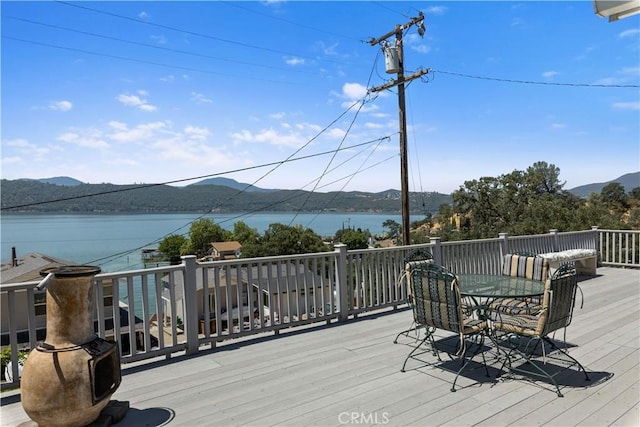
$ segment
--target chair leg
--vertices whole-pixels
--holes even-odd
[[[430,341],[432,348],[432,353],[436,355],[435,343],[432,335],[432,331],[428,328],[426,328],[425,336],[420,342],[417,346],[415,346],[406,358],[401,369],[401,372],[405,372],[405,368],[408,361],[420,348],[425,342]],[[439,359],[439,354],[438,357]]]
[[[585,375],[585,379],[590,382],[590,378],[586,370],[582,364],[576,359],[563,349],[559,347],[551,340],[547,337],[543,337],[543,338],[545,342],[549,343],[552,347],[560,352],[564,355],[569,358],[582,370]]]
[[[468,353],[468,349],[463,352],[462,356],[462,366],[458,371],[452,385],[451,390],[452,392],[456,392],[455,385],[460,374],[480,351],[484,344],[484,336],[481,334],[479,334],[474,337],[473,344],[476,348],[471,356],[467,358],[466,355]],[[485,357],[483,352],[482,354],[483,362],[485,370],[486,376],[490,377]]]
[[[517,372],[523,372],[533,374],[529,371],[523,371],[525,370],[511,366],[511,354],[516,353],[519,355],[539,373],[535,375],[548,378],[553,384],[555,386],[558,397],[564,397],[556,380],[553,375],[550,374],[541,367],[539,362],[532,358],[533,353],[539,344],[537,343],[530,352],[526,352],[519,349],[519,343],[514,345],[510,340],[509,342],[512,348],[502,365],[500,371],[501,372],[507,362],[509,363],[509,370]],[[582,366],[576,359],[569,355],[545,337],[542,338],[554,347],[571,359],[582,368],[588,380],[588,375]],[[538,338],[531,338],[525,346],[525,351],[531,344],[535,340],[543,341]]]
[[[399,333],[398,333],[393,342],[395,344],[397,344],[398,338],[402,335],[408,336],[409,333],[415,331],[416,331],[420,328],[418,327],[417,327],[415,322],[413,322],[411,328],[410,328]]]

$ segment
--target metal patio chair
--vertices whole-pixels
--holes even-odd
[[[433,335],[437,329],[453,332],[459,335],[459,341],[455,355],[461,359],[461,365],[452,384],[451,391],[455,391],[455,384],[461,372],[466,369],[473,358],[482,348],[484,341],[484,332],[487,326],[487,322],[465,315],[457,278],[453,273],[441,266],[430,262],[425,267],[412,269],[410,275],[412,306],[416,328],[425,328],[425,336],[407,356],[400,371],[404,372],[409,359],[428,352],[428,350],[417,353],[427,341],[436,357],[441,361]],[[471,346],[467,348],[466,341],[469,337],[474,339],[475,351],[469,356]],[[484,353],[482,354],[486,375],[489,376]]]
[[[525,278],[542,282],[546,281],[549,275],[549,263],[547,259],[525,252],[518,252],[520,253],[506,254],[503,258],[502,269],[501,273],[508,276]],[[542,308],[542,297],[528,297],[526,298],[499,298],[493,301],[490,305],[490,310],[501,312],[507,314],[536,314],[540,312]]]
[[[428,264],[433,262],[432,253],[425,248],[420,248],[409,253],[404,259],[405,269],[400,279],[401,285],[406,282],[406,288],[407,296],[406,301],[408,306],[412,308],[410,277],[411,270],[424,267]],[[399,337],[402,335],[409,337],[412,332],[415,332],[415,338],[419,340],[418,329],[414,320],[409,328],[398,333],[393,342],[397,343]]]
[[[507,314],[499,312],[494,313],[492,325],[492,329],[497,333],[504,332],[510,350],[502,365],[501,371],[507,363],[511,371],[527,373],[533,375],[550,379],[555,385],[558,397],[563,397],[557,382],[554,377],[565,369],[553,374],[544,369],[547,358],[566,362],[568,360],[554,356],[552,352],[546,355],[545,343],[568,359],[569,364],[564,369],[577,365],[584,373],[586,381],[590,379],[583,365],[556,344],[549,335],[560,329],[564,329],[571,323],[578,285],[576,270],[572,264],[562,264],[546,282],[541,311],[537,315],[525,314]],[[520,356],[533,367],[535,371],[525,370],[520,366],[514,368],[511,359],[516,354]],[[543,362],[536,360],[535,351],[541,346],[543,353]]]

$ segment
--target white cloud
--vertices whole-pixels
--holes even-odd
[[[288,65],[296,66],[299,65],[303,65],[305,62],[305,60],[301,58],[291,57],[293,58],[285,58],[285,63]]]
[[[634,101],[630,102],[619,102],[613,103],[612,107],[616,109],[631,110],[640,110],[640,101]]]
[[[254,133],[248,130],[244,130],[231,134],[231,137],[238,142],[242,142],[263,143],[276,146],[287,146],[296,148],[305,143],[308,140],[299,134],[294,132],[290,132],[285,134],[280,133],[271,128],[262,130],[256,133]]]
[[[361,99],[365,97],[368,91],[364,85],[357,83],[345,83],[342,88],[342,97],[348,100],[353,100],[353,101]]]
[[[147,12],[143,11],[138,14],[138,16],[139,18],[144,20],[150,18],[150,16]]]
[[[335,139],[341,139],[345,137],[346,135],[346,131],[342,129],[336,128],[332,128],[323,134],[330,138]]]
[[[127,106],[131,106],[137,108],[141,110],[150,112],[152,111],[156,111],[157,107],[148,103],[146,100],[136,95],[120,94],[117,98],[118,101]],[[144,96],[147,94],[145,91],[138,91],[138,93]]]
[[[552,125],[551,123],[551,128],[554,129],[562,129],[567,128],[567,125],[565,124],[557,123],[553,123]]]
[[[286,113],[284,112],[276,112],[278,113],[274,113],[269,116],[270,117],[274,119],[279,120],[283,119],[286,115]]]
[[[152,112],[157,110],[157,107],[154,106],[149,104],[141,104],[143,105],[139,105],[138,108],[144,111]]]
[[[378,123],[368,122],[366,124],[365,122],[365,127],[369,129],[380,129],[384,127],[384,125]]]
[[[557,71],[547,71],[542,73],[543,78],[547,79],[551,79],[560,73],[556,72]]]
[[[212,134],[207,128],[198,127],[190,125],[184,128],[184,132],[188,138],[193,139],[200,140],[204,140]]]
[[[409,34],[405,38],[405,43],[410,49],[419,53],[425,54],[431,52],[431,46],[427,45],[422,37],[418,34],[414,32]]]
[[[448,10],[446,7],[442,6],[430,6],[424,10],[425,14],[438,15],[444,15],[447,10]]]
[[[191,92],[191,100],[199,104],[209,103],[213,103],[213,99],[208,98],[203,94],[195,92]]]
[[[56,140],[75,145],[80,147],[98,149],[104,149],[109,148],[109,144],[102,139],[102,132],[96,129],[86,129],[84,130],[80,130],[70,131],[62,134],[57,137]]]
[[[49,104],[49,109],[57,111],[68,111],[72,109],[73,105],[70,101],[63,100],[61,101],[55,101]]]
[[[637,38],[640,33],[640,29],[628,29],[630,30],[626,30],[618,34],[618,37],[621,38],[633,37]]]
[[[138,125],[131,129],[126,125],[122,123],[116,122],[116,126],[112,128],[116,131],[108,135],[109,138],[117,142],[126,143],[141,143],[146,142],[156,137],[161,133],[167,132],[170,127],[169,123],[161,121],[152,122]],[[113,121],[109,123],[112,125]]]
[[[22,138],[19,139],[7,140],[4,144],[8,145],[6,146],[19,147],[27,147],[27,148],[36,146],[30,143],[25,139],[20,139]]]
[[[107,124],[113,129],[115,129],[121,131],[126,131],[127,129],[127,125],[124,123],[116,121],[111,121]]]
[[[335,43],[331,45],[326,45],[323,41],[319,41],[315,43],[315,47],[326,55],[329,56],[334,56],[338,55],[338,53],[336,49],[338,47],[338,43]]]
[[[640,67],[623,67],[617,71],[615,76],[603,78],[595,82],[595,84],[610,85],[618,85],[622,84],[635,83],[640,75]]]
[[[168,76],[162,77],[161,76],[160,81],[167,82],[174,82],[175,80],[175,76],[173,75],[166,75]]]

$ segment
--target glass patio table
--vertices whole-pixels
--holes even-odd
[[[499,298],[519,298],[538,297],[544,295],[545,284],[543,281],[533,280],[525,278],[502,275],[474,274],[459,274],[459,287],[462,298],[469,298],[473,303],[469,307],[477,313],[479,318],[485,319],[489,318],[488,308],[492,302]]]
[[[511,298],[515,297],[520,298],[538,296],[543,295],[545,286],[544,281],[533,280],[520,277],[515,277],[503,275],[473,274],[458,274],[460,292],[463,297],[496,299],[494,298]]]

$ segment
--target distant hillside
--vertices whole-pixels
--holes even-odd
[[[378,193],[348,192],[312,193],[300,190],[240,191],[236,188],[219,185],[190,185],[182,188],[164,185],[136,185],[84,184],[73,186],[64,186],[40,182],[36,180],[2,180],[0,184],[2,189],[0,200],[3,213],[23,212],[28,213],[118,213],[225,212],[293,211],[312,212],[364,212],[397,214],[401,212],[400,191],[392,190]],[[451,203],[451,196],[438,193],[410,193],[410,209],[413,214],[437,213],[440,204]]]
[[[570,189],[568,191],[580,197],[585,198],[589,196],[593,192],[600,193],[607,184],[615,182],[620,183],[624,188],[627,193],[633,189],[640,186],[640,171],[623,175],[613,180],[602,183],[587,184]]]
[[[44,183],[52,184],[56,185],[65,186],[75,186],[83,184],[82,182],[70,177],[63,176],[59,177],[55,177],[39,179],[37,181]]]
[[[279,191],[272,189],[265,189],[257,187],[247,183],[241,183],[236,181],[232,179],[221,177],[217,177],[213,178],[209,178],[190,185],[192,186],[207,185],[213,185],[224,186],[235,189],[240,190],[251,192],[266,192]]]

